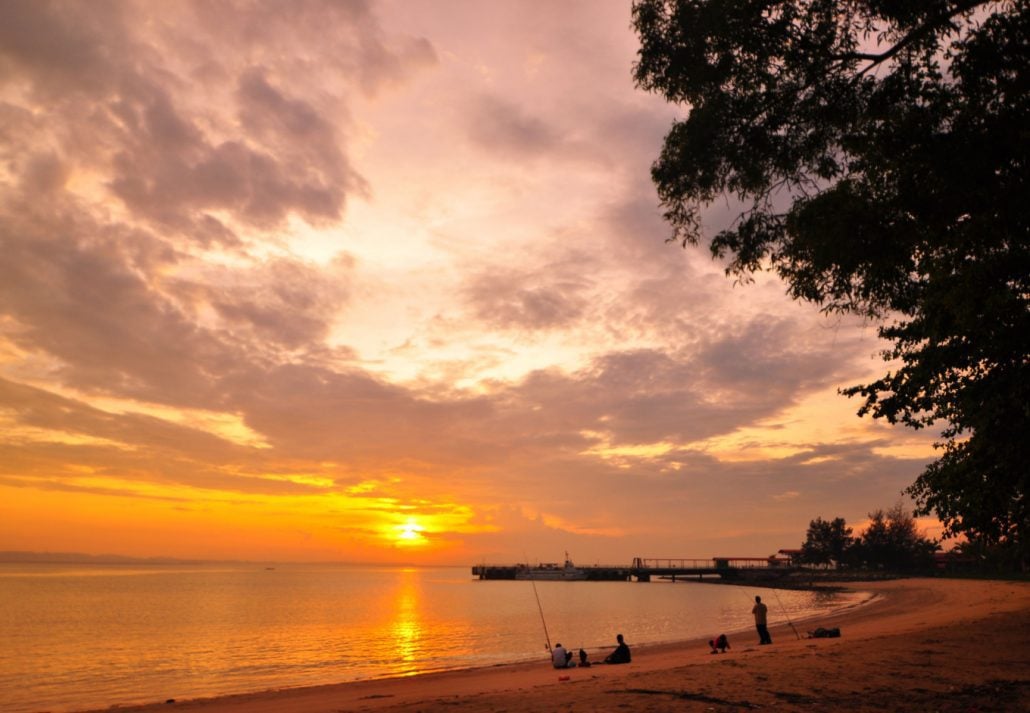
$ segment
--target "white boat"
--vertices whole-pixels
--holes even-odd
[[[569,581],[579,581],[587,579],[587,572],[575,566],[566,551],[564,564],[552,563],[541,563],[535,566],[524,564],[516,565],[515,579],[520,580],[546,580]]]

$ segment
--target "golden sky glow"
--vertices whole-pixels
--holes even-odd
[[[797,545],[816,516],[861,522],[872,509],[890,507],[932,456],[932,436],[862,420],[836,389],[874,378],[882,372],[874,326],[855,320],[826,319],[813,306],[792,303],[769,275],[736,288],[704,252],[669,245],[648,170],[678,109],[633,88],[630,73],[636,47],[626,2],[248,2],[205,0],[164,3],[7,3],[0,10],[0,481],[0,548],[210,558],[447,563],[557,559],[565,549],[580,561],[628,561],[635,556],[707,557],[723,551],[757,555]],[[710,232],[734,218],[729,202],[717,202],[705,216]]]

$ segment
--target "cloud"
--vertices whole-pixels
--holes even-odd
[[[747,532],[780,533],[829,509],[876,508],[873,492],[897,491],[920,465],[894,447],[887,432],[842,428],[822,434],[802,406],[867,373],[874,340],[850,321],[829,327],[816,312],[791,303],[773,278],[735,290],[704,251],[670,246],[647,168],[676,109],[633,89],[630,70],[635,50],[625,3],[391,4],[355,1],[11,2],[0,6],[0,486],[27,503],[34,488],[56,498],[136,498],[147,508],[188,499],[202,503],[205,514],[229,501],[296,518],[276,533],[307,533],[298,551],[336,554],[339,536],[381,540],[381,519],[419,511],[444,523],[425,537],[458,548],[549,547],[566,539],[583,553],[647,554],[658,540],[677,550],[695,542],[747,542]],[[197,516],[208,528],[225,533],[230,525]],[[352,515],[364,518],[344,532],[336,524]]]
[[[167,4],[97,3],[88,8],[63,2],[11,2],[4,6],[4,30],[0,30],[0,67],[7,66],[5,85],[26,89],[22,96],[8,95],[9,105],[29,107],[26,96],[36,96],[45,108],[21,119],[33,129],[18,136],[11,148],[27,189],[54,186],[65,170],[96,177],[125,204],[133,219],[198,240],[203,245],[236,243],[235,232],[218,213],[244,225],[265,229],[280,227],[291,213],[317,224],[339,220],[349,197],[366,195],[369,187],[348,159],[347,92],[375,93],[436,62],[433,48],[425,39],[388,39],[366,3],[300,2],[285,12],[274,4],[211,2]],[[298,99],[280,86],[288,80],[308,91],[314,81],[320,90]],[[311,54],[301,56],[285,49],[301,42]],[[304,59],[313,55],[329,62],[314,67]],[[52,155],[48,166],[26,157]]]
[[[348,295],[348,272],[351,264],[344,258],[336,262],[337,270],[282,257],[276,257],[256,264],[250,269],[238,267],[231,270],[223,268],[205,270],[203,281],[175,280],[170,288],[178,295],[188,294],[196,309],[208,306],[222,319],[222,326],[230,329],[237,338],[244,335],[246,343],[282,346],[287,349],[307,349],[325,341],[337,312],[343,307]]]
[[[26,165],[22,177],[21,189],[25,195],[51,195],[62,189],[66,185],[70,172],[68,167],[54,152],[42,152],[26,157]]]
[[[433,47],[424,39],[387,36],[368,3],[300,2],[286,12],[274,4],[208,2],[161,5],[104,2],[89,8],[63,2],[14,2],[4,5],[0,34],[0,83],[7,164],[17,182],[0,187],[5,208],[0,213],[0,238],[7,258],[1,266],[3,313],[15,327],[9,334],[19,350],[52,358],[65,384],[120,396],[195,407],[218,407],[216,383],[242,370],[269,368],[262,360],[285,358],[276,350],[303,351],[315,360],[345,358],[347,349],[327,350],[322,342],[347,297],[346,268],[324,270],[289,256],[251,256],[281,242],[275,234],[294,215],[316,224],[339,221],[348,197],[366,195],[369,188],[348,159],[351,121],[346,109],[349,91],[375,94],[435,62]],[[204,250],[236,252],[233,269],[204,266]],[[300,45],[322,65],[297,73],[306,58],[286,49]]]
[[[328,74],[337,75],[350,85],[369,95],[374,95],[409,79],[414,71],[436,64],[438,60],[435,48],[426,38],[387,34],[376,12],[377,4],[364,0],[299,0],[286,6],[273,3],[195,0],[186,5],[192,21],[180,39],[187,41],[199,31],[208,62],[226,64],[224,58],[235,58],[242,55],[263,60],[275,59],[282,77],[289,77],[300,83],[319,80]]]
[[[188,225],[187,219],[195,213],[212,210],[224,210],[241,223],[260,228],[273,228],[281,225],[290,213],[295,213],[314,223],[340,218],[348,182],[331,184],[312,173],[296,176],[287,166],[271,154],[239,142],[229,141],[218,145],[197,147],[199,156],[195,162],[184,161],[181,156],[155,153],[153,145],[136,146],[137,151],[120,153],[115,157],[114,166],[117,174],[111,183],[112,190],[135,214],[173,226]],[[143,174],[137,169],[141,166],[150,166],[153,170]]]
[[[185,503],[192,501],[185,497],[175,497],[164,495],[156,495],[130,490],[117,490],[119,489],[93,486],[84,486],[52,479],[40,478],[13,478],[0,475],[0,485],[15,488],[29,487],[46,491],[55,491],[67,493],[80,493],[113,497],[152,500],[175,503]]]
[[[521,160],[553,150],[561,144],[563,138],[557,128],[534,116],[515,104],[497,96],[485,95],[480,97],[468,115],[468,126],[469,136],[482,147],[492,151],[517,156]]]
[[[32,0],[13,0],[4,4],[0,26],[0,56],[7,65],[4,74],[9,82],[15,73],[21,82],[28,80],[33,91],[43,99],[57,99],[67,93],[88,93],[98,91],[116,81],[120,74],[117,69],[119,59],[134,52],[128,37],[124,5],[110,2],[96,3],[89,7],[71,2],[36,2]]]
[[[833,349],[831,344],[803,344],[799,338],[802,334],[798,323],[768,315],[741,325],[727,325],[719,336],[707,342],[700,350],[697,358],[705,370],[705,380],[710,389],[732,398],[760,402],[770,399],[778,400],[814,385],[824,387],[832,383],[840,367],[833,358]]]
[[[198,328],[145,281],[140,272],[174,265],[178,255],[172,246],[146,232],[117,225],[102,226],[73,211],[43,215],[34,208],[14,203],[0,213],[0,244],[8,258],[0,264],[0,290],[5,314],[19,326],[9,337],[25,351],[47,354],[59,360],[66,382],[80,387],[183,403],[197,403],[210,388],[209,364],[201,365],[200,356],[228,356],[226,343]]]
[[[571,274],[561,274],[543,267],[540,271],[496,270],[482,273],[471,280],[464,292],[477,318],[487,325],[500,329],[548,330],[566,327],[575,323],[582,317],[586,309],[587,293],[591,283],[586,278]]]

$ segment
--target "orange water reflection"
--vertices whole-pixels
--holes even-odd
[[[417,571],[409,568],[398,573],[398,584],[395,594],[394,616],[390,626],[391,640],[395,646],[402,673],[417,673],[423,650],[423,639],[427,632],[423,610],[419,575]]]

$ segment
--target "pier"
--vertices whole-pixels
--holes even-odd
[[[630,565],[576,565],[577,569],[585,573],[587,581],[625,581],[648,582],[654,579],[691,579],[702,580],[706,577],[715,577],[725,580],[748,579],[777,579],[798,571],[792,557],[782,556],[763,557],[662,558],[634,558]],[[520,564],[484,564],[471,566],[472,575],[481,580],[514,580],[518,569],[528,565]]]

